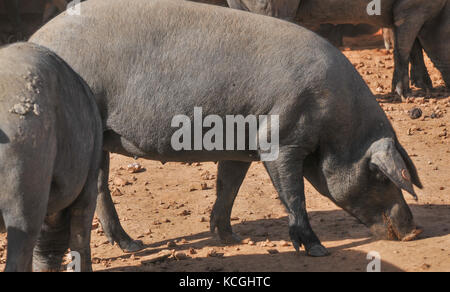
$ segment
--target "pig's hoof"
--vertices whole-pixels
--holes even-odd
[[[237,244],[241,243],[242,239],[236,234],[232,232],[230,233],[220,234],[219,232],[219,237],[222,243],[227,244]]]
[[[317,244],[308,249],[307,254],[312,257],[322,257],[330,255],[330,254],[327,249],[323,246],[319,244]]]
[[[131,253],[139,251],[143,249],[144,247],[144,245],[142,241],[138,240],[130,240],[132,241],[122,242],[119,245],[122,250],[127,253]]]

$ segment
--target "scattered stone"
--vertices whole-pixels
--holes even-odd
[[[144,169],[141,164],[134,162],[136,163],[129,164],[127,167],[127,171],[130,173],[136,173],[143,172],[144,170]]]
[[[208,257],[223,257],[224,255],[224,253],[219,253],[214,249],[210,249],[209,251],[208,249],[207,256]]]
[[[189,254],[193,255],[198,253],[197,252],[194,248],[193,248],[189,248]]]
[[[276,244],[272,242],[268,239],[267,239],[265,243],[265,246],[270,247],[276,247]]]
[[[442,118],[443,116],[443,112],[440,110],[436,110],[435,112],[434,110],[430,116],[430,118],[435,119]]]
[[[177,215],[182,216],[187,216],[191,215],[191,211],[188,210],[184,210]]]
[[[179,261],[187,259],[189,257],[183,252],[174,252],[173,255],[174,258]]]
[[[251,238],[248,238],[241,240],[241,243],[244,244],[249,244],[249,243],[251,240]]]
[[[115,177],[113,181],[113,184],[116,186],[123,186],[130,185],[131,183],[125,179],[124,179],[120,177]]]
[[[124,195],[121,191],[120,189],[116,188],[112,193],[111,195],[117,197],[123,196]]]
[[[274,249],[268,249],[267,251],[268,253],[274,255],[272,254],[277,254],[280,252],[278,250]]]
[[[208,171],[204,171],[201,175],[202,180],[211,180],[215,179],[215,175],[213,175]]]
[[[280,246],[285,247],[289,247],[291,244],[288,242],[283,240],[281,241],[280,242]]]
[[[423,112],[422,111],[420,108],[414,108],[412,109],[408,112],[411,119],[420,119],[418,118],[422,117]]]

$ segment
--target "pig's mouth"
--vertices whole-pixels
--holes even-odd
[[[416,227],[411,231],[405,234],[402,234],[398,229],[389,216],[383,213],[383,217],[384,225],[387,231],[387,239],[390,240],[394,240],[403,241],[405,242],[414,240],[424,231],[420,227]]]

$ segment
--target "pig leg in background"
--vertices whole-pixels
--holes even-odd
[[[427,90],[427,92],[433,88],[432,82],[425,64],[424,59],[422,47],[419,40],[416,39],[413,46],[411,53],[411,68],[410,73],[411,79],[411,83],[415,86],[422,89]]]
[[[246,175],[251,164],[250,162],[230,161],[220,161],[218,165],[217,186],[217,198],[212,211],[210,224],[211,232],[214,233],[217,227],[220,239],[225,243],[235,243],[240,242],[240,238],[232,232],[231,221],[231,216],[232,208],[240,187]]]
[[[394,33],[392,29],[390,28],[384,28],[382,29],[383,33],[383,37],[386,50],[389,50],[395,47],[394,40]]]
[[[303,163],[304,157],[299,153],[300,149],[296,147],[288,147],[284,146],[280,148],[279,158],[275,161],[271,162],[265,162],[264,164],[284,206],[285,206],[288,213],[289,221],[289,233],[295,249],[298,251],[302,244],[304,245],[308,255],[315,257],[320,257],[329,255],[327,249],[323,246],[311,227],[308,217],[305,200],[303,172]]]
[[[101,223],[106,236],[111,244],[117,243],[120,247],[120,248],[126,252],[135,252],[143,249],[143,245],[141,241],[134,241],[124,230],[120,223],[118,215],[111,197],[110,191],[108,185],[110,159],[109,152],[103,152],[101,166],[98,181],[98,190],[99,192],[97,200],[97,211],[98,217]]]
[[[414,5],[418,5],[420,4],[401,1],[394,6],[394,20],[396,28],[394,29],[395,39],[394,58],[395,64],[394,76],[392,86],[392,90],[400,96],[403,101],[410,90],[409,83],[409,64],[411,51],[418,35],[426,20],[426,15],[422,14],[412,15],[408,14],[411,9],[420,9],[420,7],[415,8]]]

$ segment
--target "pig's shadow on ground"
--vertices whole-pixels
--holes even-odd
[[[331,258],[342,258],[339,265],[327,265],[327,258],[313,259],[306,256],[303,248],[299,254],[295,252],[285,252],[273,255],[253,255],[231,256],[223,259],[223,267],[218,266],[217,270],[236,271],[240,270],[251,271],[276,271],[276,266],[283,266],[283,270],[302,271],[300,270],[337,271],[345,270],[364,271],[367,264],[366,254],[350,249],[376,241],[370,234],[367,228],[345,212],[341,210],[332,210],[330,211],[317,211],[309,212],[311,224],[317,234],[326,247],[328,242],[349,240],[350,242],[328,248],[331,253]],[[412,205],[411,208],[417,222],[425,231],[418,240],[428,238],[444,236],[450,234],[450,220],[448,216],[450,209],[450,205]],[[233,225],[233,230],[243,238],[249,237],[253,240],[258,242],[268,239],[272,241],[289,240],[287,217],[273,219],[269,218],[260,220],[241,222]],[[186,244],[178,243],[177,249],[184,250],[189,248],[200,249],[212,246],[222,245],[216,235],[212,235],[209,231],[148,244],[145,249],[133,255],[137,257],[141,257],[156,253],[167,248],[167,242],[172,241],[187,240]],[[212,260],[208,258],[189,259],[181,263],[186,267],[185,271],[209,271],[208,264]],[[108,269],[104,271],[151,271],[158,267],[157,271],[165,271],[157,265],[126,267]],[[384,270],[395,271],[400,271],[396,266],[383,262]],[[122,258],[130,258],[129,253],[117,258],[110,258],[114,260]],[[335,263],[336,259],[330,262]]]
[[[407,97],[416,98],[422,97],[438,99],[444,99],[448,97],[450,93],[450,89],[443,87],[445,86],[439,86],[441,87],[436,87],[432,89],[428,93],[424,90],[420,89],[411,89],[411,91],[407,96]],[[387,93],[385,94],[375,94],[376,98],[386,103],[400,103],[400,100],[399,100],[397,95],[393,93]]]

